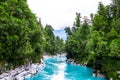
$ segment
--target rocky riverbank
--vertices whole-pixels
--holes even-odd
[[[78,65],[81,66],[87,66],[87,62],[86,62],[82,64],[76,63],[77,62],[73,59],[67,59],[66,61],[71,63],[72,64]],[[105,78],[105,75],[99,72],[101,71],[97,70],[94,70],[97,72],[93,72],[93,75],[94,77]]]
[[[27,66],[24,65],[20,67],[13,69],[15,70],[10,70],[1,74],[0,76],[0,80],[24,80],[24,78],[26,78],[30,77],[35,74],[42,68],[44,67],[44,64],[42,60],[41,59],[41,64],[38,63],[30,64]]]
[[[1,74],[0,75],[0,80],[25,80],[23,79],[28,78],[36,74],[40,69],[44,68],[45,65],[43,60],[47,58],[54,57],[58,56],[58,57],[66,55],[66,53],[62,53],[64,54],[58,54],[53,56],[51,55],[44,55],[42,60],[41,58],[41,64],[37,63],[30,64],[26,66],[27,65],[24,65],[20,67],[13,69],[15,70],[10,70],[5,72]]]

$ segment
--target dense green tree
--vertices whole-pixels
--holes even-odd
[[[113,20],[112,24],[111,22],[111,27],[112,27],[116,30],[119,35],[120,33],[120,18],[116,20]]]
[[[60,53],[64,51],[64,41],[57,36],[58,37],[55,36],[53,32],[54,30],[51,25],[47,25],[45,26],[45,30],[46,42],[45,51],[47,54],[54,55],[58,53]]]
[[[76,13],[76,17],[74,25],[76,27],[80,27],[81,22],[80,21],[81,16],[80,13]]]
[[[72,57],[74,59],[81,59],[79,60],[78,61],[82,60],[84,58],[80,58],[86,56],[83,54],[88,54],[86,52],[86,48],[85,48],[87,41],[86,42],[87,38],[87,37],[90,32],[89,25],[88,26],[88,21],[87,17],[85,17],[82,25],[81,23],[80,26],[75,29],[75,31],[72,30],[74,29],[71,30],[72,34],[68,36],[68,40],[66,42],[66,52],[68,53],[67,57],[70,58]],[[77,22],[77,18],[76,21],[74,22]],[[78,16],[77,14],[76,16]],[[79,55],[80,54],[82,55]]]
[[[64,47],[62,45],[64,44],[62,39],[55,37],[54,32],[53,34],[53,29],[50,25],[46,25],[45,30],[43,27],[40,18],[38,22],[37,18],[35,16],[28,7],[26,0],[1,0],[0,3],[0,66],[2,66],[4,67],[5,64],[8,64],[8,68],[13,68],[18,66],[21,65],[25,64],[29,62],[40,62],[40,59],[45,51],[52,54],[58,53],[62,52]],[[0,67],[1,70],[2,67]]]
[[[64,43],[63,39],[60,39],[57,35],[55,38],[55,44],[54,49],[55,47],[55,53],[63,53],[64,51]]]
[[[107,55],[109,56],[117,58],[119,58],[120,56],[119,52],[120,54],[120,39],[116,39],[112,40],[112,42],[110,44],[110,53]]]
[[[45,34],[46,38],[46,45],[45,50],[46,52],[51,54],[55,54],[54,44],[55,38],[55,34],[54,36],[53,30],[54,30],[51,25],[46,25],[45,28],[45,32],[46,36]]]
[[[78,23],[77,27],[75,24],[74,27],[76,28],[71,30],[72,34],[70,35],[68,35],[65,46],[67,54],[67,58],[70,59],[74,59],[77,63],[84,64],[86,63],[87,66],[92,67],[97,71],[98,70],[104,74],[105,74],[108,79],[112,77],[113,77],[114,80],[118,80],[118,76],[117,71],[119,71],[120,69],[120,32],[120,24],[119,26],[120,20],[120,14],[119,16],[120,11],[120,7],[119,5],[120,1],[118,0],[112,0],[112,3],[109,5],[105,6],[100,2],[98,7],[98,11],[95,15],[91,14],[91,18],[92,26],[90,22],[90,25],[89,22],[86,17],[85,19],[84,17],[84,21],[82,24],[78,19],[78,15],[75,16],[77,16],[76,20],[74,24]],[[79,24],[79,28],[78,26]]]
[[[64,29],[67,34],[67,35],[71,35],[72,33],[70,27],[65,27],[65,29]]]
[[[119,0],[112,0],[111,9],[112,16],[114,20],[116,20],[120,18],[120,4],[119,6],[120,2]]]
[[[43,33],[42,27],[37,20],[35,16],[28,7],[27,3],[26,5],[26,0],[4,0],[0,1],[0,62],[4,62],[13,66],[14,67],[18,66],[19,65],[26,64],[27,62],[27,58],[30,61],[37,62],[39,61],[39,57],[40,59],[43,52],[43,48],[44,44],[42,43],[44,42],[43,35],[42,31]],[[5,64],[0,64],[0,65],[4,65]]]

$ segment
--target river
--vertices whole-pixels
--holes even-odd
[[[50,58],[46,58],[44,59],[45,65],[45,67],[44,68],[39,70],[38,73],[31,77],[24,80],[106,80],[102,78],[95,77],[91,74],[93,74],[93,70],[92,69],[85,66],[80,66],[73,64],[72,64],[68,62],[66,62],[66,58],[63,54],[62,56],[57,56]]]

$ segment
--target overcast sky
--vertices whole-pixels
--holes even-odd
[[[27,0],[28,2],[28,4],[33,13],[36,14],[37,17],[41,18],[42,24],[45,26],[47,24],[53,25],[51,26],[56,30],[63,28],[67,26],[72,26],[73,24],[74,19],[75,21],[75,14],[76,12],[80,12],[82,17],[85,16],[89,16],[91,12],[92,13],[96,13],[98,6],[98,2],[101,2],[99,1],[104,2],[102,3],[106,5],[110,3],[110,0]]]

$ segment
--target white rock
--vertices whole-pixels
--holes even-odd
[[[9,72],[11,76],[12,75],[13,76],[18,74],[18,72],[14,70]]]
[[[93,74],[94,78],[96,75],[94,72]]]
[[[120,78],[120,76],[117,77]]]
[[[15,78],[12,76],[8,76],[3,78],[6,80],[13,80]]]
[[[34,75],[37,71],[36,70],[32,70],[31,69],[30,74]]]
[[[1,79],[0,80],[6,80],[3,78]]]
[[[113,78],[108,79],[111,80],[113,80]]]
[[[120,71],[117,71],[118,74],[120,74]]]
[[[20,80],[24,80],[24,76],[18,75],[14,77],[16,78],[14,79]]]
[[[29,78],[33,75],[30,74],[28,74],[24,76],[26,77],[24,78]]]
[[[44,66],[44,64],[40,64],[36,63],[37,64],[28,65],[30,66],[24,67],[24,66],[13,69],[15,70],[11,70],[7,73],[4,73],[0,75],[0,80],[14,80],[15,79],[20,80],[24,80],[24,78],[31,77],[31,75],[32,75],[36,74],[38,70]],[[26,72],[26,67],[28,70]]]
[[[0,75],[0,80],[3,78],[5,77],[2,75]]]

